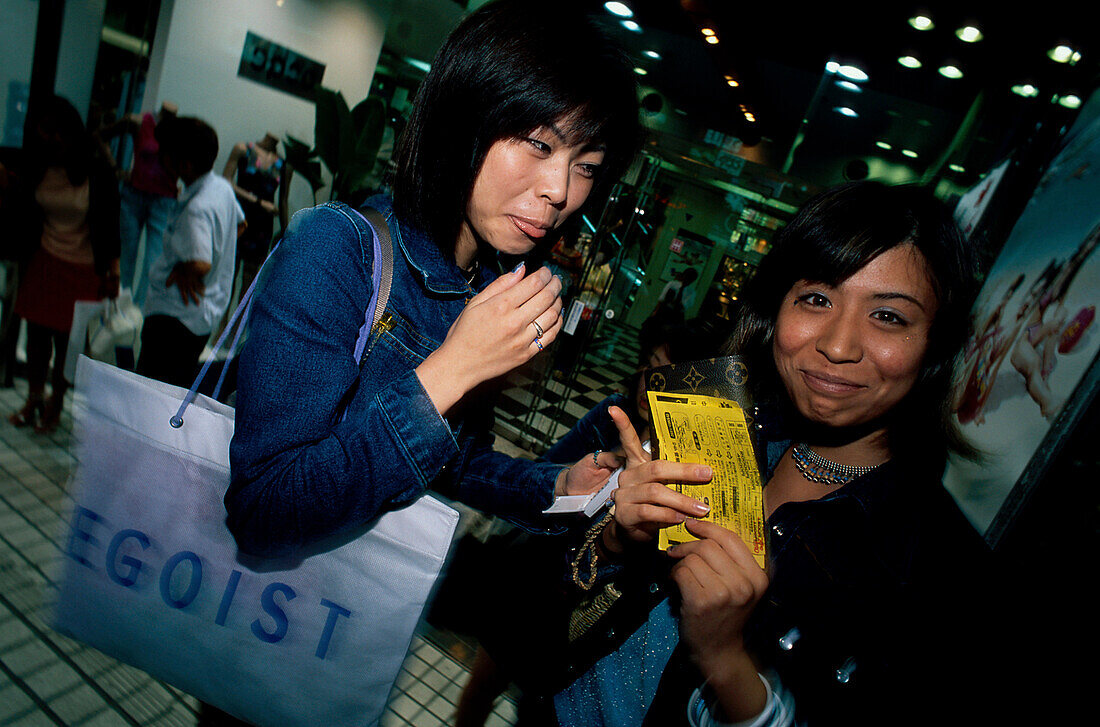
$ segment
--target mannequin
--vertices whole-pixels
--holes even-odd
[[[165,119],[177,117],[179,107],[171,101],[163,101],[157,113],[130,114],[100,132],[99,137],[104,141],[121,133],[131,134],[134,142],[133,163],[122,185],[120,221],[122,247],[120,261],[121,284],[132,289],[134,301],[140,308],[144,301],[150,264],[161,254],[161,242],[178,193],[177,181],[160,166],[155,130]],[[145,248],[140,271],[136,265],[143,231],[145,236]]]
[[[251,143],[238,143],[234,147],[222,174],[233,186],[246,217],[247,227],[238,240],[237,252],[240,288],[242,294],[251,283],[269,251],[274,231],[274,220],[278,215],[281,227],[285,227],[286,192],[285,175],[285,160],[278,155],[278,138],[268,131],[261,140]]]

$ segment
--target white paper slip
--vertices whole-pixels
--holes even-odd
[[[611,474],[607,483],[596,493],[586,495],[558,496],[550,507],[543,511],[544,514],[558,514],[584,512],[585,515],[590,517],[597,512],[609,501],[611,494],[618,486],[618,477],[623,470],[622,466]]]

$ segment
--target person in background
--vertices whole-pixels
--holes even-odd
[[[36,432],[51,433],[60,421],[65,395],[70,385],[63,372],[75,302],[117,297],[119,289],[119,201],[117,184],[109,164],[96,154],[96,147],[77,110],[64,98],[53,96],[40,99],[31,109],[25,146],[25,176],[22,181],[28,199],[13,212],[23,219],[16,225],[24,239],[21,249],[30,256],[16,296],[14,314],[26,322],[26,341],[28,394],[23,406],[8,418],[17,427],[33,426]],[[52,388],[46,397],[47,378]]]
[[[179,386],[190,387],[207,340],[227,308],[232,291],[237,236],[246,219],[229,182],[211,171],[218,152],[218,140],[215,130],[197,117],[181,117],[159,127],[157,136],[163,165],[172,174],[177,174],[184,184],[177,208],[167,228],[162,253],[150,270],[150,286],[144,309],[141,352],[137,368],[138,374]]]

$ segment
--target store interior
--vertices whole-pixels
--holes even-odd
[[[624,389],[637,371],[638,333],[670,283],[692,270],[685,315],[709,335],[723,336],[737,318],[739,291],[769,250],[772,237],[817,191],[863,179],[924,186],[954,208],[968,239],[981,253],[989,283],[983,302],[1001,291],[1003,252],[1028,247],[1041,224],[1052,241],[1081,233],[1062,218],[1033,219],[1045,188],[1063,177],[1089,178],[1089,135],[1100,126],[1100,40],[1086,10],[1061,4],[1019,11],[969,2],[802,4],[738,3],[721,0],[591,0],[588,4],[634,61],[645,138],[640,155],[606,198],[587,205],[580,220],[538,255],[564,279],[565,332],[551,349],[502,382],[494,432],[507,450],[538,457],[606,394]],[[45,86],[74,102],[90,128],[105,128],[124,115],[155,111],[166,101],[207,120],[223,139],[215,170],[223,167],[234,144],[274,135],[288,168],[281,195],[284,220],[300,209],[332,199],[355,201],[387,188],[390,157],[417,90],[444,38],[478,0],[0,0],[0,147],[19,148],[31,90]],[[1036,624],[1062,654],[1080,651],[1095,637],[1095,597],[1087,586],[1100,542],[1100,501],[1097,497],[1100,365],[1093,347],[1067,386],[1062,412],[1035,426],[1021,446],[1031,453],[1012,474],[992,513],[974,514],[974,525],[1021,570],[1021,598],[1036,599]],[[0,724],[98,724],[94,715],[62,719],[50,696],[0,650],[0,701],[22,706],[0,709]],[[0,479],[39,478],[54,504],[61,498],[68,430],[64,427],[33,456],[53,458],[49,466],[29,461],[22,433],[3,432]],[[83,680],[111,707],[103,724],[184,724],[194,717],[194,704],[167,689],[163,710],[118,706],[133,695],[93,676]],[[0,576],[35,566],[3,532]],[[1,619],[37,630],[38,616],[4,596],[0,586]],[[424,637],[460,663],[471,654],[462,641],[434,631]],[[133,153],[125,136],[104,141],[121,170]],[[418,718],[391,709],[390,724],[446,724],[448,716],[431,723],[417,701]],[[343,122],[353,128],[357,156],[333,150]],[[554,12],[554,2],[532,2],[533,12]],[[514,715],[505,704],[494,718],[507,725]]]

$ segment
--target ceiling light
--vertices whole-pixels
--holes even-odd
[[[867,81],[869,78],[868,74],[861,69],[853,65],[840,65],[837,70],[838,74],[852,81],[861,82]]]
[[[706,27],[701,29],[701,33],[705,36],[713,36],[716,34],[714,30],[708,27]]]
[[[659,53],[653,50],[646,50],[642,52],[648,57],[652,59],[658,60],[662,57]]]
[[[911,55],[906,55],[898,58],[898,63],[903,66],[908,68],[915,69],[920,68],[922,64],[919,59]]]
[[[431,70],[430,64],[424,61],[408,57],[407,56],[404,60],[410,65],[426,73]]]
[[[839,63],[835,61],[829,61],[826,65],[826,71],[829,73],[837,73],[840,67]]]
[[[1059,63],[1066,63],[1071,61],[1075,53],[1073,49],[1065,45],[1060,45],[1047,52],[1048,57],[1052,60]]]
[[[977,27],[970,25],[959,28],[956,32],[956,36],[961,40],[968,43],[977,42],[983,39],[983,35]]]
[[[718,44],[719,40],[717,36],[713,35],[708,35],[705,39],[707,43],[712,44]]]
[[[836,85],[849,91],[856,92],[862,92],[862,89],[856,84],[850,81],[838,81]]]
[[[890,150],[893,148],[892,145],[884,141],[876,141],[875,144],[877,147],[886,150]]]
[[[1081,99],[1077,95],[1069,94],[1058,99],[1058,103],[1066,108],[1073,109],[1079,108],[1081,104]]]
[[[727,85],[735,88],[739,86],[739,82],[734,79],[727,79]]]
[[[918,14],[908,20],[909,24],[914,28],[918,30],[930,30],[935,27],[932,20],[928,15]]]
[[[960,165],[952,163],[947,166],[949,170],[957,173],[961,173],[965,172],[965,168]]]
[[[1031,98],[1037,96],[1039,92],[1038,88],[1028,82],[1027,84],[1020,84],[1012,86],[1011,91],[1026,98]]]
[[[647,75],[648,71],[645,69],[640,67],[636,67],[632,70],[638,75]]]
[[[607,11],[617,16],[627,18],[633,17],[633,12],[629,6],[622,2],[607,2],[603,5]]]
[[[624,28],[633,32],[641,32],[642,28],[638,23],[632,20],[624,20],[620,22]]]
[[[845,116],[853,118],[858,117],[858,113],[854,110],[848,107],[835,107],[834,110],[839,113]]]
[[[901,153],[905,156],[911,158],[917,158],[918,154],[914,151],[905,149]]]
[[[945,77],[951,79],[958,79],[963,77],[963,72],[956,66],[948,64],[943,66],[938,69],[938,72]]]

